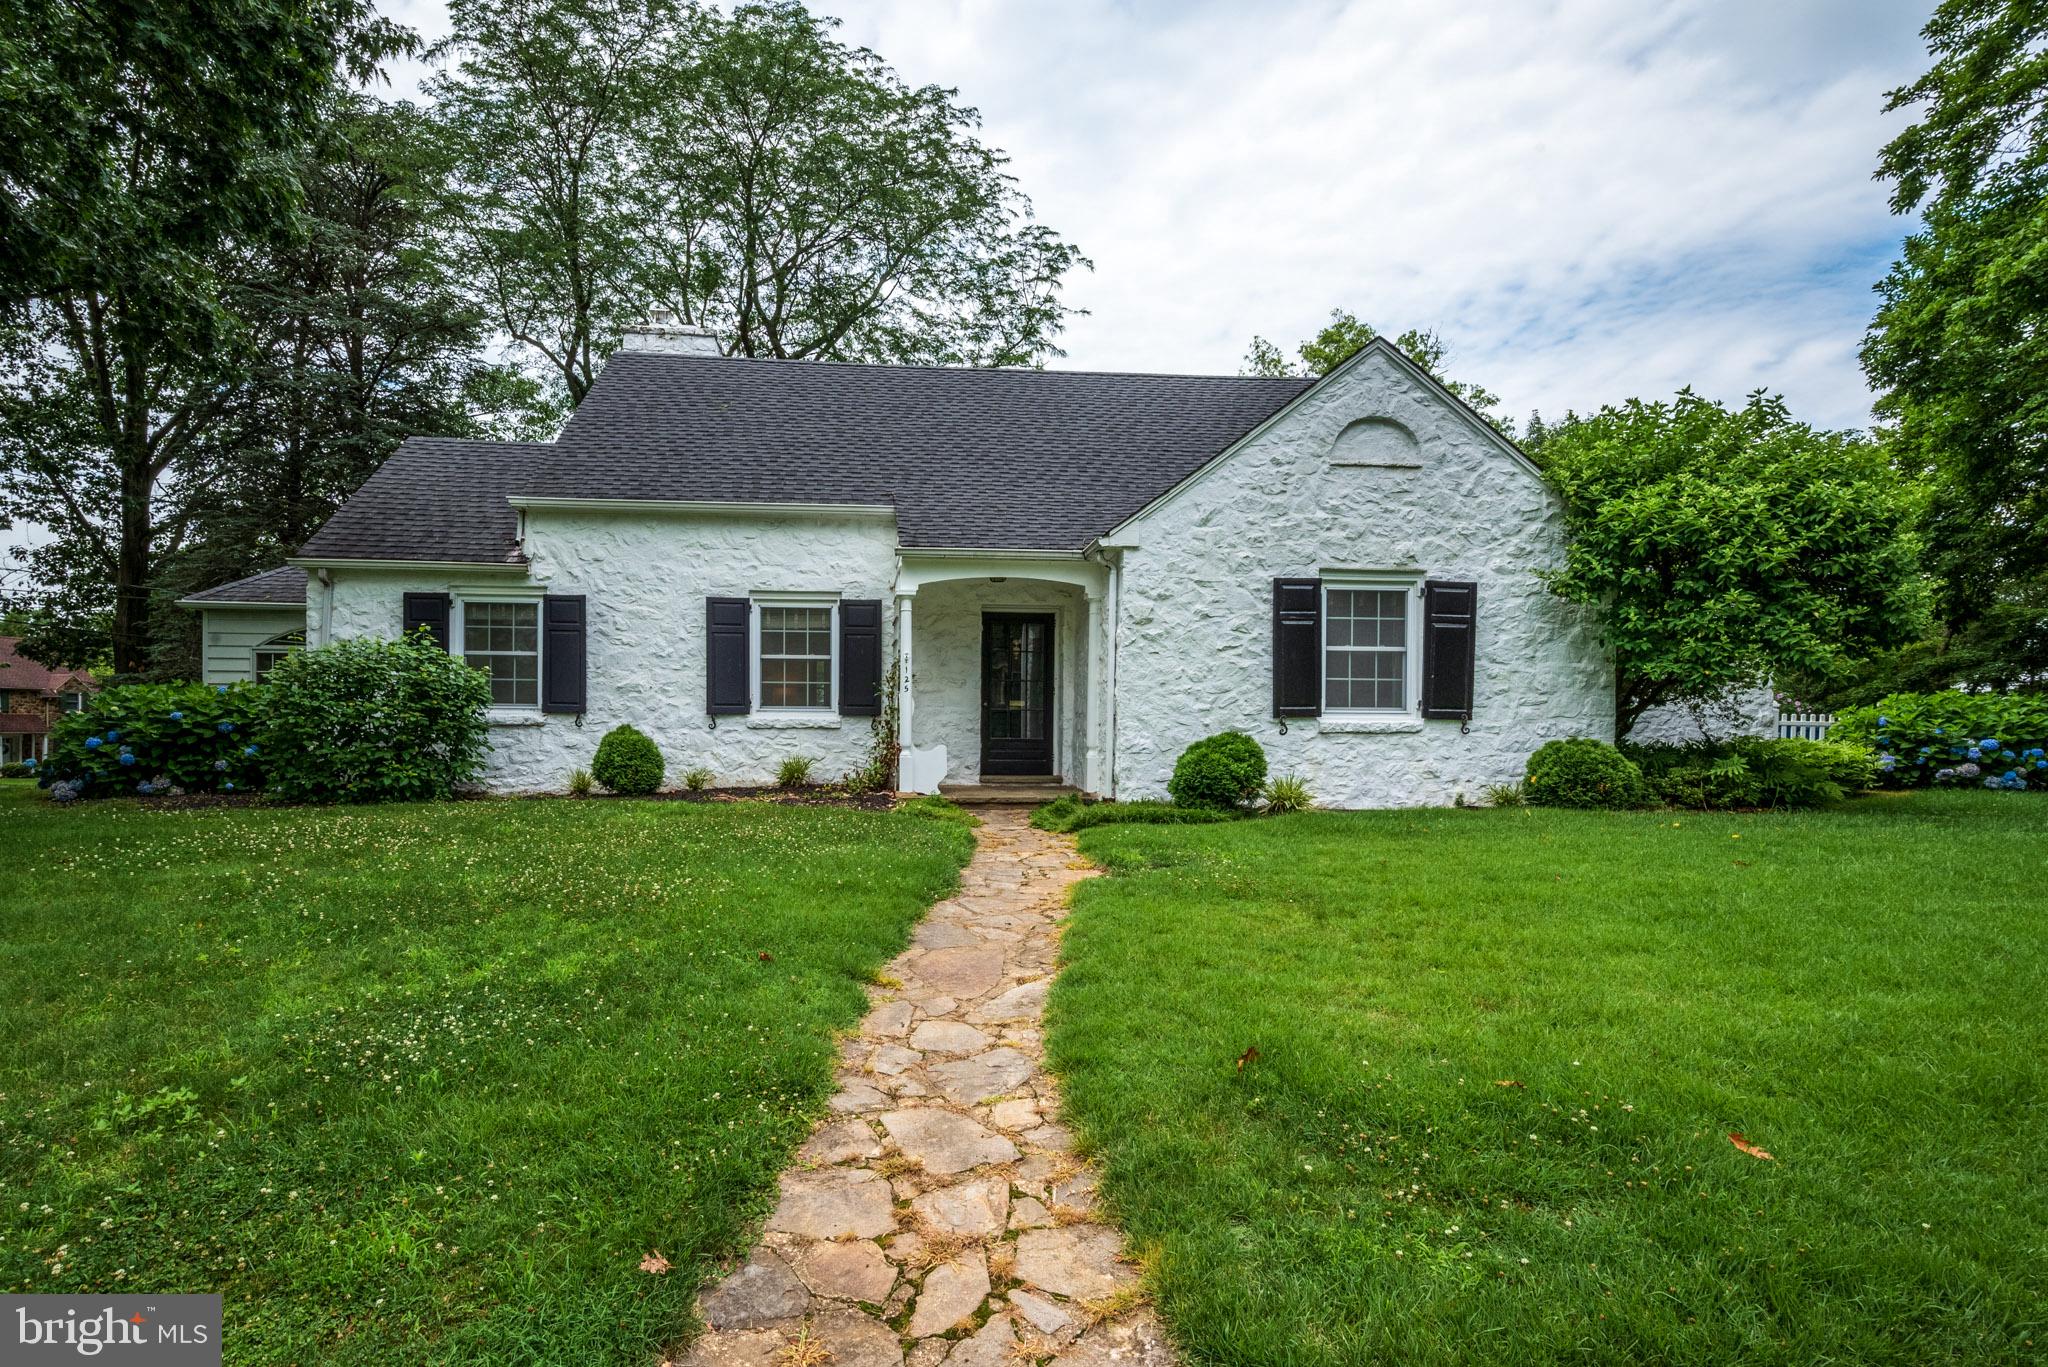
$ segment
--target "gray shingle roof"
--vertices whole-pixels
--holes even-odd
[[[251,603],[282,606],[303,606],[306,600],[306,573],[303,569],[287,566],[269,570],[192,594],[180,601],[188,603]]]
[[[560,456],[554,444],[493,442],[439,438],[409,438],[301,549],[301,556],[317,559],[375,559],[493,563],[517,563],[517,515],[504,499],[534,481],[539,471]]]
[[[916,547],[1078,549],[1167,490],[1311,385],[1309,380],[1062,371],[962,369],[700,357],[647,352],[615,354],[556,443],[565,458],[548,464],[525,492],[535,496],[895,504],[901,544]]]
[[[761,360],[627,351],[613,356],[555,444],[410,439],[302,550],[305,557],[512,562],[517,524],[505,496],[609,499],[894,505],[901,545],[927,548],[1080,549],[1182,480],[1309,387],[1311,380],[1064,371],[961,369]]]

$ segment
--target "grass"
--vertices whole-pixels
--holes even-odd
[[[1051,1007],[1050,1056],[1065,1080],[1068,1116],[1109,1163],[1106,1191],[1151,1267],[1160,1304],[1191,1363],[1893,1363],[2041,1361],[2048,1345],[2048,1104],[2046,800],[2002,794],[1925,792],[1782,816],[1515,811],[1307,814],[1214,826],[1101,828],[1081,844],[1118,875],[1081,886]],[[1731,1131],[1776,1156],[1768,1162],[1737,1150]]]
[[[833,1034],[860,1019],[863,981],[900,948],[923,907],[953,886],[972,839],[962,826],[896,815],[766,804],[503,802],[363,809],[257,808],[151,812],[125,800],[58,810],[12,782],[0,794],[0,1283],[4,1291],[221,1291],[229,1363],[650,1363],[691,1330],[690,1300],[714,1258],[735,1252],[831,1088]],[[666,1276],[638,1270],[654,1249],[675,1264]]]

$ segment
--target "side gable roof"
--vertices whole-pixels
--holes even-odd
[[[0,637],[0,691],[31,691],[47,695],[79,690],[89,691],[96,688],[89,674],[84,671],[48,667],[19,653],[19,637]]]
[[[196,606],[255,605],[284,607],[303,606],[306,601],[307,578],[305,570],[290,566],[283,566],[197,592],[179,600],[179,604]]]
[[[379,560],[519,564],[517,515],[505,498],[537,480],[541,469],[559,457],[555,444],[494,442],[439,438],[409,438],[301,549],[298,558],[317,560],[375,559]]]
[[[900,543],[913,548],[1078,549],[1227,446],[1309,386],[1304,380],[1039,370],[918,367],[711,357],[628,351],[614,356],[557,441],[558,459],[543,464],[518,492],[538,497],[875,504],[895,504]]]

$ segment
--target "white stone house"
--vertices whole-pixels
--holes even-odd
[[[882,366],[727,358],[695,329],[650,325],[627,339],[555,442],[535,444],[408,440],[284,569],[185,600],[205,614],[208,678],[252,677],[297,628],[308,645],[422,626],[493,677],[491,787],[506,791],[560,790],[611,726],[633,723],[661,745],[671,779],[702,765],[726,786],[767,783],[785,756],[807,755],[826,778],[861,765],[891,687],[903,745],[901,785],[919,790],[1029,774],[1114,798],[1161,797],[1178,754],[1201,736],[1239,728],[1265,745],[1273,772],[1300,775],[1321,804],[1348,807],[1441,804],[1520,777],[1529,752],[1553,737],[1613,735],[1612,665],[1587,614],[1547,593],[1536,572],[1560,561],[1564,534],[1560,503],[1521,451],[1392,346],[1377,341],[1320,380]]]

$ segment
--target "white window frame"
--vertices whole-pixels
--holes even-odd
[[[839,594],[834,593],[757,591],[750,595],[749,649],[750,699],[754,714],[772,716],[819,717],[838,714],[841,687]],[[821,707],[766,706],[762,680],[761,635],[765,608],[806,608],[827,610],[830,633],[828,664],[830,685],[828,703]]]
[[[1386,719],[1420,719],[1421,591],[1423,576],[1419,573],[1351,573],[1326,571],[1322,577],[1322,600],[1319,606],[1318,683],[1322,716],[1335,718]],[[1399,708],[1335,708],[1327,705],[1329,681],[1329,593],[1334,592],[1400,592],[1406,597],[1403,686],[1404,705]]]
[[[545,684],[545,633],[542,618],[542,589],[528,591],[493,589],[467,592],[457,590],[451,594],[450,630],[450,654],[467,662],[466,639],[466,608],[472,604],[514,604],[531,606],[535,613],[535,694],[533,703],[503,703],[492,701],[488,709],[494,713],[535,714],[539,712]]]
[[[280,633],[252,647],[250,679],[261,683],[265,672],[261,663],[264,656],[269,655],[282,656],[305,649],[304,631]],[[295,634],[301,639],[295,644],[279,645],[284,638]]]

